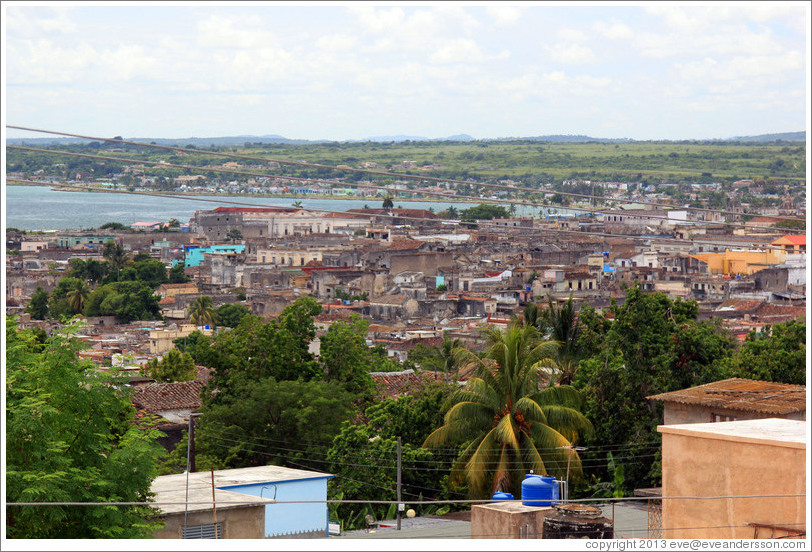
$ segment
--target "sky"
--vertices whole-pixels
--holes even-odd
[[[262,135],[311,140],[361,140],[372,137],[400,135],[441,138],[465,133],[479,139],[560,134],[643,140],[707,139],[807,130],[808,114],[810,2],[637,3],[407,3],[309,3],[177,4],[133,3],[85,4],[3,2],[3,122],[8,124],[96,136],[169,138]],[[40,137],[46,135],[8,130],[7,137]]]

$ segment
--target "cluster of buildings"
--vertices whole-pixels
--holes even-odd
[[[324,306],[316,320],[319,336],[334,322],[356,314],[370,321],[367,344],[383,346],[390,357],[402,360],[418,345],[434,346],[451,337],[474,345],[480,324],[506,325],[529,301],[572,301],[602,309],[622,300],[629,285],[699,303],[699,317],[716,318],[742,339],[750,330],[806,316],[806,236],[782,232],[760,221],[728,225],[712,213],[647,208],[605,211],[599,216],[550,219],[512,218],[470,223],[446,220],[424,209],[357,209],[328,213],[299,208],[220,207],[201,211],[180,226],[101,232],[6,233],[6,311],[19,317],[20,325],[53,329],[54,322],[32,320],[24,310],[37,287],[52,291],[73,258],[103,260],[104,245],[114,240],[130,254],[145,253],[169,266],[183,265],[188,284],[162,284],[157,290],[164,320],[119,324],[111,317],[91,317],[79,337],[89,342],[82,354],[101,367],[118,366],[130,371],[138,408],[162,416],[170,447],[200,404],[199,393],[209,374],[201,369],[195,381],[161,385],[137,374],[141,365],[173,348],[173,342],[201,328],[188,324],[188,306],[200,295],[212,296],[215,306],[238,302],[262,317],[274,317],[299,296],[312,296]],[[698,495],[704,486],[686,488],[684,474],[723,464],[709,459],[740,455],[768,465],[779,453],[794,467],[805,452],[805,443],[792,421],[805,425],[805,410],[762,409],[758,418],[777,417],[785,421],[752,420],[740,411],[753,406],[754,390],[747,392],[736,382],[725,382],[726,388],[650,399],[666,401],[666,419],[663,428],[663,487],[654,498],[665,525],[691,527],[695,510],[665,497]],[[206,507],[190,512],[168,511],[164,536],[181,536],[195,524],[200,534],[286,536],[277,530],[279,507],[268,494],[288,488],[320,496],[330,474],[225,472],[195,475],[191,492],[230,500],[236,492],[251,496],[239,508],[215,507],[221,517],[213,522]],[[798,518],[798,501],[775,506],[774,511],[786,513],[769,520],[743,514],[756,532],[789,528],[778,520]],[[397,395],[422,376],[409,371],[374,375],[382,394]],[[318,521],[300,529],[303,534],[328,536],[329,525],[323,505],[297,518]],[[794,494],[804,474],[762,474],[780,493]],[[761,466],[735,465],[723,476],[730,484],[719,493],[746,494],[739,472]],[[178,476],[156,480],[155,492],[169,501],[185,488]],[[713,508],[721,515],[740,506],[719,502]],[[719,403],[718,398],[732,394],[739,402]],[[715,535],[739,538],[741,531]],[[694,535],[689,532],[676,532],[665,537]],[[708,412],[697,413],[703,400]],[[311,348],[318,355],[318,337]]]

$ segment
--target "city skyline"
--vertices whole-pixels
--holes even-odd
[[[27,5],[10,2],[3,4],[5,35],[4,117],[7,124],[106,136],[170,138],[276,134],[295,140],[359,140],[377,136],[406,135],[439,138],[465,133],[478,139],[565,134],[641,140],[708,139],[807,130],[809,3],[724,3],[710,6],[639,4],[629,6],[520,4],[466,5],[447,3],[408,6],[346,3],[311,5],[139,5],[87,6]],[[35,137],[30,133],[4,130],[8,137]]]

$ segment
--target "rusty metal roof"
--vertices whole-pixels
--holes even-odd
[[[759,381],[737,378],[731,378],[687,389],[647,397],[648,399],[680,404],[697,405],[735,410],[783,415],[806,411],[806,386],[773,382]]]

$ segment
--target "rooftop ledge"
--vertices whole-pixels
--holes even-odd
[[[777,418],[760,419],[709,423],[702,423],[671,425],[660,425],[656,429],[663,434],[681,435],[702,438],[779,446],[802,449],[806,449],[808,427],[805,421],[792,420]]]

